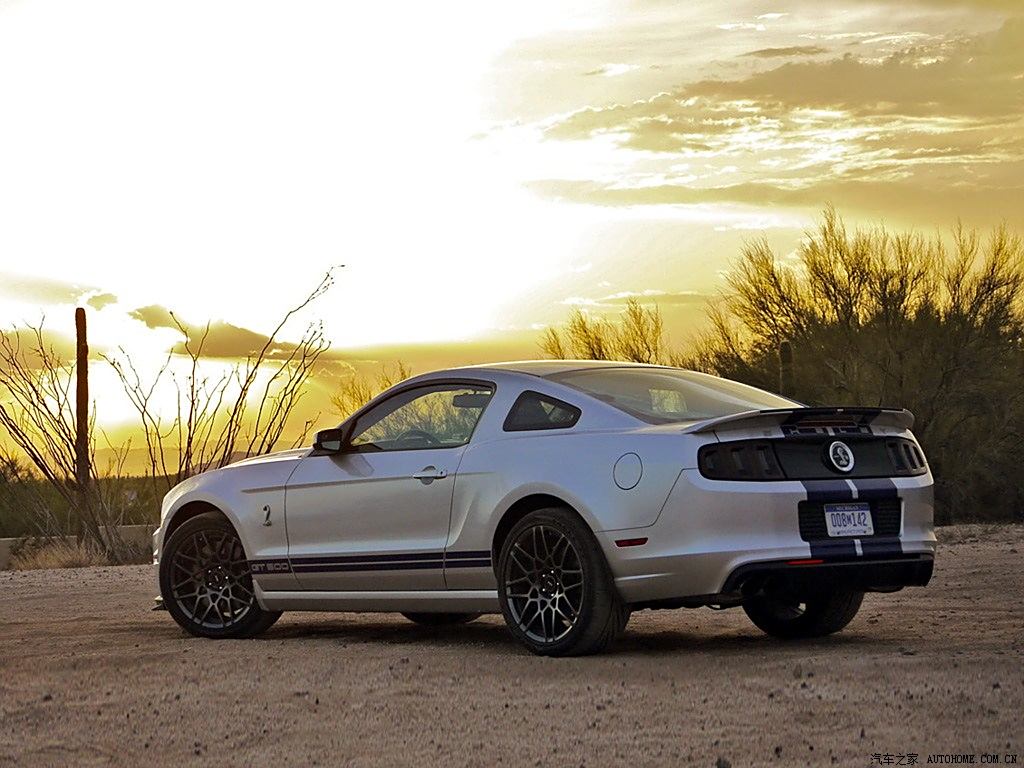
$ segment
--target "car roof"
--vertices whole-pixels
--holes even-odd
[[[606,368],[661,368],[665,367],[637,363],[601,360],[571,360],[549,359],[547,360],[531,360],[502,362],[469,366],[438,371],[434,373],[447,373],[459,371],[474,371],[479,372],[490,370],[527,374],[542,377],[548,377],[572,371]]]

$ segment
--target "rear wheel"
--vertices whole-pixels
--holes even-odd
[[[534,653],[554,656],[581,655],[600,652],[608,648],[625,627],[629,614],[616,589],[612,575],[598,544],[586,524],[572,511],[560,508],[549,508],[530,513],[514,525],[503,543],[498,566],[499,598],[505,620],[513,634]]]
[[[402,615],[411,621],[421,625],[435,627],[456,625],[468,623],[480,617],[480,613],[403,613]]]
[[[778,592],[762,594],[748,598],[743,605],[744,610],[754,624],[769,635],[785,639],[821,637],[840,631],[850,623],[860,608],[864,596],[863,592],[844,589],[837,589],[812,595],[802,596]]]
[[[160,559],[160,587],[164,605],[178,624],[193,635],[212,638],[231,638],[252,637],[265,631],[281,616],[280,612],[265,611],[258,605],[248,563],[240,539],[230,522],[219,513],[211,512],[191,518],[174,531],[163,547]]]

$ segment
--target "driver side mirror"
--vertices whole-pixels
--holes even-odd
[[[341,428],[332,428],[317,432],[314,440],[313,447],[314,452],[321,454],[330,454],[341,453],[344,449],[346,437],[345,430]]]

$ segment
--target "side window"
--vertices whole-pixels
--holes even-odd
[[[391,451],[457,447],[467,443],[493,392],[493,388],[483,385],[452,384],[419,386],[395,395],[359,417],[354,425],[350,444],[358,451]]]
[[[570,428],[575,425],[581,414],[580,409],[558,399],[532,391],[526,391],[519,396],[511,408],[503,426],[504,431],[523,431]]]

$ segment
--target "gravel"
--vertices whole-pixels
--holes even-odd
[[[207,642],[184,635],[165,613],[148,611],[155,591],[151,566],[0,573],[0,765],[338,765],[495,766],[550,765],[871,765],[874,753],[929,755],[933,753],[1023,753],[1024,738],[1024,563],[1017,551],[1024,542],[1024,527],[959,526],[943,530],[935,577],[928,588],[867,597],[858,616],[844,633],[818,641],[785,643],[761,635],[740,611],[681,610],[637,613],[614,652],[598,657],[556,660],[534,657],[513,642],[497,616],[449,629],[424,629],[392,614],[288,614],[262,639]]]

